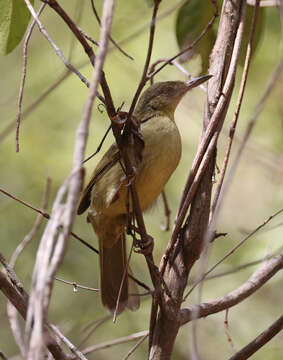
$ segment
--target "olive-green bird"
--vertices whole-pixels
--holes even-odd
[[[125,230],[127,219],[126,201],[127,197],[127,186],[123,180],[124,174],[120,163],[121,159],[118,147],[114,143],[104,155],[94,171],[88,184],[82,193],[77,211],[80,215],[89,207],[88,219],[91,223],[99,240],[100,276],[100,287],[102,302],[105,307],[114,312],[117,306],[118,313],[128,307],[133,310],[139,306],[138,296],[129,294],[138,291],[129,289],[132,286],[128,284],[128,270],[125,237]],[[208,80],[212,76],[206,75],[186,82],[176,81],[159,82],[152,85],[143,93],[133,114],[140,123],[145,145],[142,154],[142,161],[137,165],[135,183],[142,211],[148,209],[157,198],[177,166],[181,156],[181,140],[179,132],[174,120],[174,112],[180,100],[192,88]]]

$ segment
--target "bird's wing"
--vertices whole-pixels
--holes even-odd
[[[94,186],[100,178],[120,160],[120,153],[118,148],[116,144],[112,144],[111,146],[101,159],[94,171],[89,182],[83,191],[80,198],[78,207],[77,212],[78,215],[82,214],[90,205],[91,201],[91,192]]]

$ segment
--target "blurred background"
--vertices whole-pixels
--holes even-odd
[[[70,75],[23,119],[20,130],[20,153],[15,153],[15,128],[10,126],[15,122],[22,63],[22,42],[11,54],[0,58],[1,73],[0,102],[1,109],[0,140],[1,188],[40,209],[47,176],[52,180],[48,213],[57,190],[71,170],[76,129],[80,121],[88,90],[75,75]],[[216,231],[228,234],[216,240],[210,255],[209,264],[213,264],[239,241],[282,206],[283,194],[283,74],[278,82],[259,117],[223,205]],[[126,311],[113,323],[111,319],[105,322],[82,344],[91,326],[108,314],[100,303],[99,294],[80,289],[74,293],[73,287],[59,282],[55,282],[49,314],[50,318],[72,342],[82,348],[148,329],[151,302],[149,297],[143,297],[139,311],[134,313]],[[112,36],[135,61],[130,60],[111,45],[104,69],[109,83],[116,107],[123,105],[123,111],[128,109],[141,76],[148,43],[148,25],[152,10],[144,0],[129,1],[121,0],[116,5]],[[279,12],[277,8],[267,8],[260,42],[252,61],[232,154],[233,159],[246,129],[248,120],[263,93],[269,79],[282,56],[282,43]],[[282,274],[278,274],[252,296],[229,311],[229,328],[234,347],[237,351],[249,342],[282,314]],[[197,146],[202,126],[202,116],[206,95],[198,87],[186,96],[177,109],[175,117],[182,136],[183,152],[181,163],[168,184],[166,190],[173,221],[180,198]],[[65,67],[35,26],[29,46],[27,76],[23,104],[24,111],[64,74]],[[0,198],[1,240],[0,250],[8,260],[17,246],[30,231],[37,216],[35,212],[1,194]],[[279,251],[283,244],[283,218],[281,214],[254,236],[214,272],[225,271]],[[71,237],[68,248],[57,276],[66,280],[90,287],[98,287],[98,256]],[[234,352],[226,337],[224,327],[225,313],[220,313],[199,321],[198,336],[201,357],[208,360],[229,358]],[[50,35],[66,56],[71,53],[71,61],[89,80],[92,70],[86,56],[65,25],[50,8],[46,7],[40,18]],[[175,26],[179,8],[172,1],[164,0],[161,4],[154,45],[152,62],[162,57],[171,57],[179,51]],[[203,287],[202,301],[213,299],[236,288],[246,281],[256,268],[252,266],[234,274],[206,281]],[[161,227],[166,222],[162,201],[160,200],[145,216],[147,229],[155,240],[154,256],[158,264],[170,236],[170,232],[162,232]],[[98,41],[99,28],[88,1],[62,1],[59,2],[73,19],[79,18],[81,28]],[[29,291],[36,252],[45,223],[44,219],[40,232],[32,240],[18,260],[15,270]],[[93,111],[86,156],[95,151],[109,124],[105,111],[96,99]],[[12,337],[6,313],[6,299],[0,294],[0,350],[13,359],[19,352]],[[219,143],[217,166],[221,167],[233,115],[242,67],[239,66],[234,94]],[[173,359],[190,359],[192,326],[188,324],[181,329],[175,347]],[[279,334],[256,354],[253,359],[270,360],[283,358],[283,334]],[[122,359],[134,344],[130,342],[89,354],[88,359]],[[96,247],[97,242],[90,226],[86,222],[86,215],[75,218],[74,232]],[[135,253],[132,257],[132,266],[135,276],[151,286],[144,257]],[[186,80],[186,76],[175,67],[167,66],[154,80]],[[86,164],[87,178],[113,139],[109,134],[100,153]],[[201,72],[201,62],[198,55],[183,65],[193,76]],[[147,347],[147,340],[137,350],[132,358],[145,360]],[[196,293],[192,293],[186,304],[196,303]],[[96,1],[97,9],[101,15],[102,1]],[[193,270],[193,277],[197,276],[199,269],[198,263]]]

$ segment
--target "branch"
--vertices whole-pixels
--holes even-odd
[[[202,282],[206,277],[209,274],[219,265],[224,261],[231,255],[240,247],[250,238],[267,224],[275,217],[281,213],[283,212],[283,208],[271,215],[262,223],[258,226],[249,234],[240,241],[230,250],[216,263],[198,279],[185,296],[184,299],[188,297],[198,284]]]
[[[48,310],[55,273],[63,258],[70,232],[73,224],[77,202],[82,184],[82,166],[88,133],[88,128],[90,120],[93,103],[95,98],[107,50],[108,42],[108,37],[111,27],[114,8],[114,0],[105,0],[103,9],[102,24],[100,35],[100,44],[88,96],[81,121],[78,127],[77,131],[72,172],[58,191],[52,210],[51,219],[48,223],[41,240],[37,254],[36,263],[34,268],[32,286],[27,317],[27,323],[26,330],[28,337],[28,356],[30,360],[40,357],[43,340],[43,326],[44,322],[47,318]],[[67,195],[67,199],[63,203],[65,195]],[[82,36],[78,31],[77,36]],[[52,4],[58,4],[55,0]]]
[[[283,268],[283,253],[266,262],[252,275],[248,281],[243,284],[237,289],[231,292],[226,295],[215,300],[197,305],[193,305],[182,309],[180,313],[181,324],[183,325],[187,323],[196,318],[202,318],[215,313],[225,310],[234,306],[246,299],[262,286],[272,277],[280,270]]]
[[[232,146],[234,136],[239,116],[244,94],[245,90],[252,53],[255,33],[258,15],[259,9],[259,0],[256,0],[256,4],[254,10],[247,49],[244,67],[238,96],[236,108],[230,129],[229,136],[229,141],[228,145],[224,159],[223,164],[219,178],[218,184],[215,192],[214,199],[211,209],[210,220],[210,224],[212,221],[212,217],[214,222],[216,222],[215,214],[217,217],[216,210],[216,206],[218,202],[222,186],[226,172]],[[218,203],[217,210],[217,214],[220,208]]]
[[[24,320],[26,319],[27,309],[27,298],[21,295],[15,287],[9,282],[0,270],[0,290],[8,299],[14,306],[22,316]],[[68,360],[68,357],[58,344],[56,340],[48,330],[45,326],[45,334],[46,346],[50,352],[56,360]],[[15,283],[21,283],[14,273]],[[2,263],[7,263],[2,254],[1,255]],[[9,271],[9,264],[4,267]],[[26,293],[23,288],[24,293]]]
[[[112,340],[96,345],[90,346],[81,351],[84,355],[100,350],[108,348],[113,346],[116,345],[124,343],[138,339],[148,335],[148,331],[146,330],[144,331],[138,332],[130,335]],[[75,357],[71,357],[70,360],[75,360]]]
[[[59,15],[73,33],[78,40],[82,46],[86,54],[87,54],[92,65],[98,67],[97,60],[95,60],[95,55],[91,46],[90,46],[77,26],[65,11],[56,0],[41,0],[48,3],[51,8]],[[105,99],[101,100],[98,91],[96,95],[105,105],[108,115],[111,119],[116,113],[112,98],[109,87],[106,80],[105,74],[102,68],[99,71],[99,81],[101,85]],[[111,32],[107,30],[107,39],[102,41],[103,43],[99,42],[99,49],[105,49],[105,43],[109,44],[108,43],[108,39]],[[101,32],[101,36],[106,29],[109,29],[102,23]],[[110,26],[112,23],[112,18],[107,19],[107,21],[110,20]],[[102,56],[106,57],[106,53]],[[105,19],[101,22],[105,21]]]
[[[61,59],[67,68],[78,76],[82,82],[88,86],[89,86],[89,84],[87,80],[74,66],[69,63],[63,54],[61,50],[55,43],[49,35],[46,30],[41,23],[36,14],[36,13],[29,0],[24,0],[28,8],[36,22],[38,26],[40,31],[43,35],[48,41],[54,49],[59,58]],[[104,98],[99,99],[103,102],[104,102]]]
[[[251,342],[246,346],[231,357],[230,356],[229,360],[246,360],[262,347],[281,331],[283,328],[283,315],[275,321],[272,325],[258,336]]]
[[[22,113],[22,102],[25,83],[26,78],[27,58],[27,49],[30,38],[36,22],[34,18],[27,31],[23,46],[23,60],[22,71],[22,75],[19,93],[18,100],[18,112],[17,117],[16,138],[16,152],[19,152],[19,132]],[[42,4],[37,13],[36,16],[39,17],[41,13],[46,5],[47,4]]]
[[[16,197],[8,192],[1,188],[0,187],[0,192],[13,199],[14,200],[27,207],[42,215],[44,218],[49,220],[51,219],[50,215],[46,212],[39,209]],[[96,253],[99,254],[99,251],[90,244],[81,238],[76,234],[73,232],[71,232],[70,235],[71,235],[76,239],[78,240],[83,244]]]

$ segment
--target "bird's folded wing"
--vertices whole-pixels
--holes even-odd
[[[104,155],[101,160],[98,164],[93,173],[89,182],[83,191],[80,198],[78,207],[77,212],[78,215],[82,214],[90,205],[91,201],[91,192],[94,186],[101,177],[103,177],[105,173],[115,165],[120,159],[120,153],[118,149],[116,144],[113,144]]]

